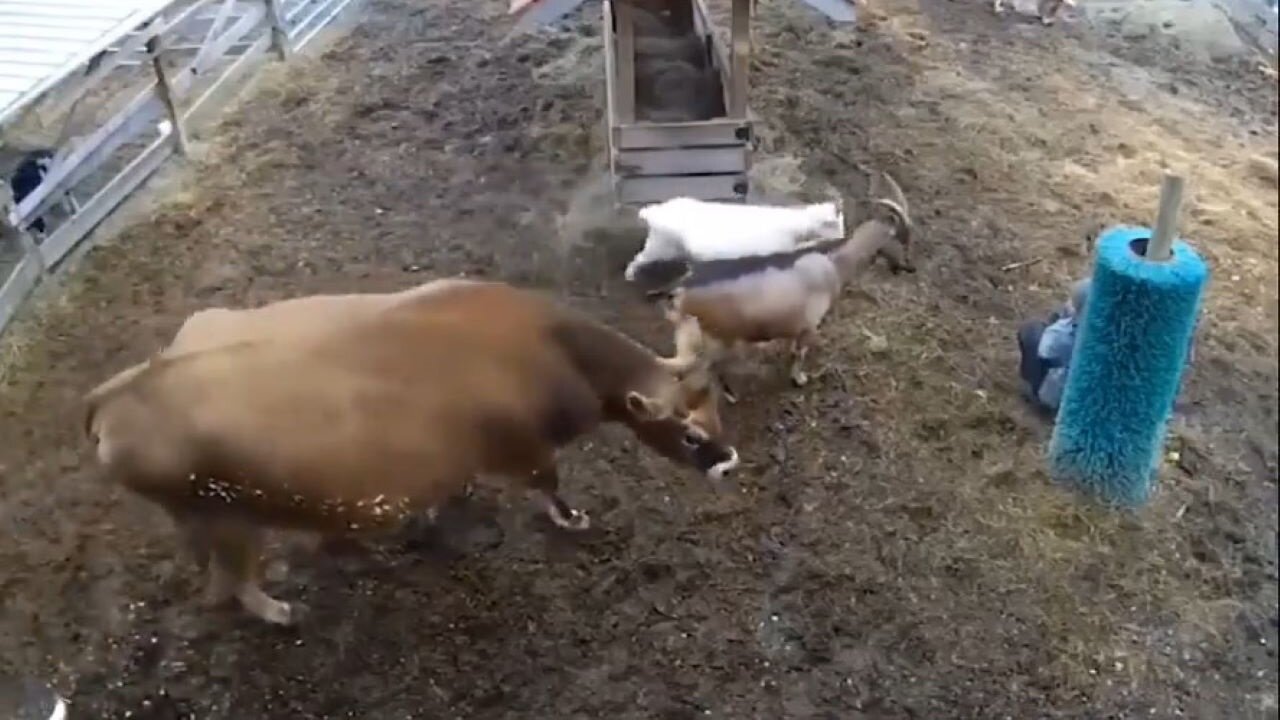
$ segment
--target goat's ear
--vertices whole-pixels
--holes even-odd
[[[670,415],[669,409],[661,402],[635,391],[630,391],[626,397],[626,405],[629,412],[637,419],[643,421],[661,420]]]

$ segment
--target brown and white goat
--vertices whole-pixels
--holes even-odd
[[[390,295],[300,299],[287,307],[215,314],[218,323],[189,327],[185,339],[148,361],[125,370],[88,394],[85,424],[107,477],[166,508],[208,564],[210,601],[236,598],[249,612],[269,622],[287,624],[297,619],[297,609],[261,590],[261,550],[266,529],[286,529],[335,536],[392,529],[414,512],[432,508],[479,474],[516,478],[539,497],[553,523],[572,530],[588,527],[587,516],[560,499],[555,450],[606,421],[625,424],[649,447],[716,480],[738,464],[737,451],[720,441],[715,397],[703,372],[680,377],[651,351],[614,330],[542,296],[499,283],[452,281],[431,290]],[[326,308],[333,323],[300,320],[299,308]]]
[[[872,206],[877,215],[861,223],[848,238],[785,253],[692,263],[680,286],[671,293],[667,316],[676,326],[676,356],[669,361],[674,368],[704,360],[714,364],[730,353],[736,354],[743,344],[785,340],[791,343],[790,377],[798,387],[808,383],[803,365],[809,349],[816,339],[818,328],[843,288],[879,257],[884,257],[894,272],[914,272],[909,256],[911,226],[907,202],[898,184],[887,174],[881,174],[873,188]],[[727,399],[735,401],[731,389]]]

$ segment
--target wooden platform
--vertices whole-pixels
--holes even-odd
[[[732,0],[729,48],[724,46],[715,32],[704,0],[603,0],[603,36],[605,56],[606,107],[605,111],[609,167],[616,201],[623,205],[642,205],[684,196],[707,200],[744,201],[748,194],[751,151],[754,137],[748,99],[753,0]],[[714,74],[719,103],[719,111],[704,117],[656,120],[642,115],[638,106],[638,44],[646,40],[636,27],[640,14],[665,17],[670,36],[657,41],[680,44],[691,33],[701,45],[706,59],[697,70]],[[581,0],[512,0],[510,12],[520,14],[519,27],[552,22],[578,5]],[[804,0],[835,22],[855,22],[856,16],[852,0]]]

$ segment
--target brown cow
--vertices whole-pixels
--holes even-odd
[[[392,528],[410,513],[433,507],[480,473],[518,478],[539,496],[551,520],[563,528],[588,527],[587,515],[570,507],[559,497],[555,450],[603,422],[621,422],[657,452],[718,479],[738,464],[737,452],[720,441],[714,394],[705,371],[677,377],[660,357],[620,333],[534,293],[493,282],[451,281],[432,290],[350,300],[369,309],[365,314],[334,298],[310,299],[339,319],[327,328],[316,322],[273,331],[270,315],[284,321],[296,314],[278,309],[245,311],[240,326],[222,314],[217,339],[208,341],[186,325],[173,345],[150,361],[126,370],[89,393],[86,426],[107,476],[165,507],[210,561],[210,601],[236,597],[248,611],[269,622],[287,624],[297,619],[294,607],[265,595],[260,586],[262,541],[265,528],[295,529],[333,535]]]

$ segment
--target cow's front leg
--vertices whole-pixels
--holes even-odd
[[[259,528],[236,521],[231,521],[213,526],[212,577],[219,579],[211,584],[210,591],[229,592],[251,614],[269,623],[280,625],[290,625],[298,621],[305,608],[299,604],[292,604],[274,599],[262,591],[262,554],[264,546],[264,532]]]
[[[590,528],[590,520],[586,512],[570,507],[558,494],[559,474],[554,464],[549,463],[530,472],[527,481],[529,488],[537,494],[550,520],[558,527],[569,530],[582,531]]]

